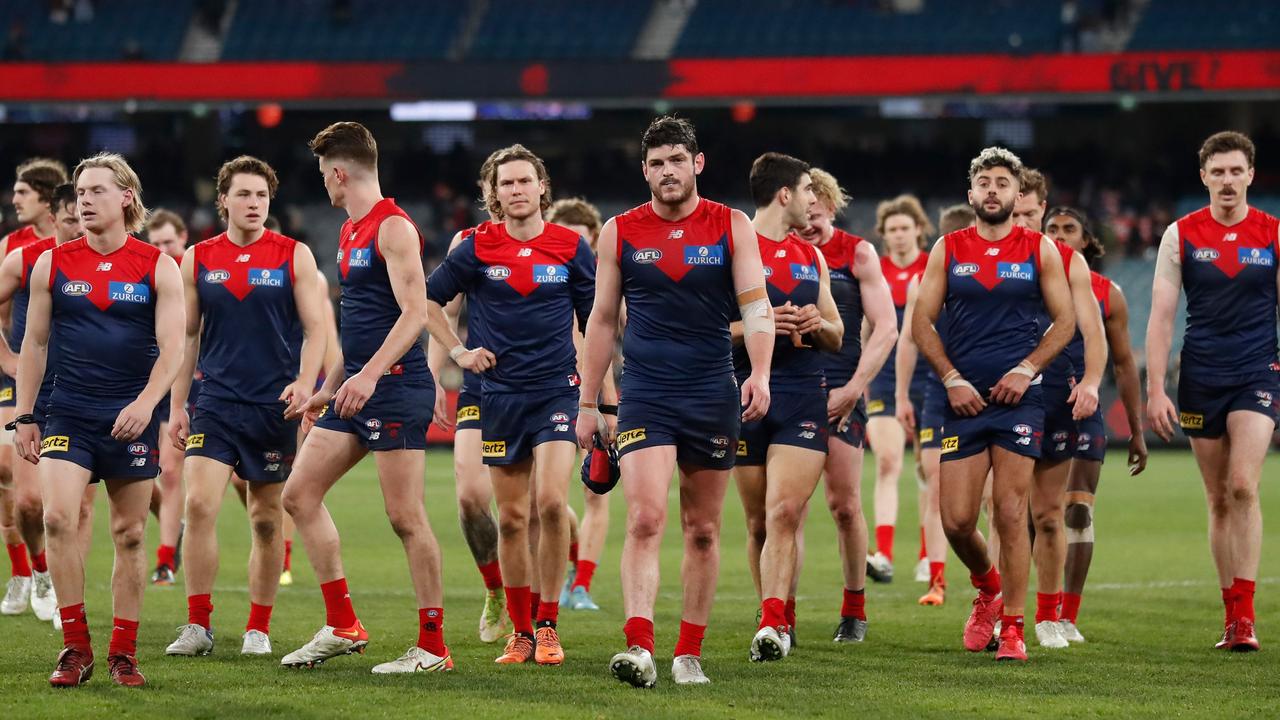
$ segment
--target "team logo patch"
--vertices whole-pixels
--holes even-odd
[[[923,443],[932,441],[934,436],[934,428],[924,428],[919,431],[919,441]]]
[[[1180,426],[1185,429],[1199,430],[1204,428],[1204,415],[1197,413],[1181,412],[1179,419]]]
[[[143,283],[109,282],[109,299],[114,302],[125,302],[145,304],[150,302],[150,287]]]
[[[376,418],[372,418],[367,420],[365,424],[368,429],[373,430],[377,430],[381,428],[382,424],[380,420]]]
[[[482,447],[482,453],[483,457],[505,457],[507,450],[507,445],[505,441],[484,441]]]
[[[1265,408],[1271,407],[1273,401],[1273,397],[1271,393],[1266,391],[1255,391],[1255,396],[1259,405]],[[4,399],[2,395],[0,395],[0,399]]]
[[[1238,248],[1238,259],[1240,264],[1257,266],[1270,267],[1274,265],[1274,256],[1271,250],[1263,248],[1242,248]]]
[[[1192,256],[1194,260],[1202,262],[1212,262],[1218,259],[1220,255],[1216,249],[1210,248],[1201,248],[1193,251]]]
[[[950,436],[942,439],[941,444],[941,453],[945,454],[957,451],[959,448],[959,440],[958,436]]]
[[[748,453],[748,448],[746,440],[739,440],[738,445],[737,452],[737,456],[741,457],[745,457]]]
[[[724,448],[728,446],[729,442],[729,438],[727,436],[719,435],[711,437],[710,441],[713,446],[719,448]]]
[[[206,273],[204,277],[204,282],[211,284],[221,284],[227,282],[230,278],[230,273],[226,270],[213,270]]]
[[[470,421],[480,421],[480,407],[476,405],[470,405],[458,408],[457,417],[457,422]]]
[[[684,247],[684,259],[686,265],[695,266],[724,266],[724,248],[718,245],[692,245]]]
[[[144,443],[133,443],[128,448],[129,453],[136,456],[142,456],[148,454],[148,446]]]
[[[50,452],[65,452],[69,450],[69,436],[61,435],[57,436],[51,436],[44,438],[41,444],[41,455]]]
[[[92,291],[92,285],[84,281],[69,281],[63,284],[61,291],[65,295],[75,297],[87,295]]]
[[[10,387],[6,387],[0,390],[0,402],[9,401],[14,399],[14,388]]]
[[[658,262],[662,257],[662,253],[659,249],[653,248],[647,248],[638,250],[634,252],[632,258],[635,263],[642,264],[650,264]]]
[[[965,277],[975,275],[979,270],[979,266],[975,263],[957,263],[952,269],[952,274],[957,277]]]
[[[1034,279],[1034,264],[1027,262],[1019,263],[1003,262],[997,263],[997,276],[1002,279],[1024,280],[1029,281]]]
[[[1029,425],[1025,424],[1017,424],[1012,428],[1015,433],[1021,436],[1027,436],[1032,434],[1032,429]]]
[[[819,274],[815,266],[795,263],[791,263],[791,270],[793,279],[800,281],[816,282],[819,281]]]
[[[549,419],[551,423],[566,423],[570,420],[568,414],[562,412],[558,412],[551,415]]]
[[[637,442],[647,439],[646,428],[636,428],[634,429],[622,432],[617,435],[617,446],[619,450]]]
[[[867,405],[867,413],[872,414],[879,413],[885,411],[885,402],[881,400],[871,400]]]
[[[1067,440],[1070,434],[1066,431],[1057,431],[1051,435],[1051,440],[1055,442],[1063,442]]]
[[[507,279],[510,275],[510,269],[505,266],[499,266],[490,266],[485,270],[485,274],[490,280],[499,281]]]
[[[564,265],[534,264],[533,269],[535,282],[542,284],[554,284],[567,283],[568,279],[568,274]]]
[[[354,248],[350,250],[348,262],[348,267],[371,267],[372,261],[372,252],[370,248]]]
[[[279,269],[251,268],[249,274],[249,284],[254,286],[273,287],[284,287],[284,271]]]
[[[205,433],[200,433],[189,435],[186,444],[186,449],[196,449],[204,447]]]
[[[271,450],[264,452],[263,456],[265,461],[269,463],[277,463],[282,461],[283,457],[282,453],[279,451]]]

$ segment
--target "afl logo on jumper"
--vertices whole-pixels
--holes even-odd
[[[230,279],[230,273],[226,270],[214,270],[208,272],[204,277],[205,282],[212,284],[220,284],[224,283]]]
[[[92,291],[92,287],[88,282],[80,281],[67,281],[62,287],[62,291],[64,295],[75,297],[87,295]]]
[[[977,273],[980,267],[975,263],[959,263],[954,266],[952,270],[952,274],[958,277],[964,277],[971,276]]]
[[[1210,248],[1199,248],[1194,251],[1192,255],[1194,260],[1204,262],[1213,262],[1219,258],[1219,253],[1216,249]]]
[[[510,269],[504,266],[489,266],[485,272],[486,276],[491,280],[499,281],[507,279],[510,275]]]
[[[662,252],[654,248],[647,248],[635,251],[632,258],[635,263],[642,264],[651,264],[659,261],[662,257]]]

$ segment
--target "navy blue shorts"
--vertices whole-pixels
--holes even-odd
[[[41,458],[65,460],[90,470],[92,483],[100,478],[113,479],[153,479],[159,475],[159,424],[155,416],[138,438],[128,443],[111,439],[111,430],[122,407],[113,409],[92,409],[77,405],[64,412],[52,411],[45,421],[41,451]]]
[[[1072,415],[1072,406],[1067,402],[1071,391],[1071,385],[1055,380],[1046,380],[1041,384],[1044,409],[1044,438],[1040,459],[1052,463],[1068,460],[1073,456],[1077,429],[1077,424]]]
[[[481,415],[481,402],[482,398],[478,380],[474,383],[464,384],[458,395],[456,418],[456,430],[482,430]]]
[[[881,416],[894,417],[896,413],[896,388],[893,373],[882,373],[875,377],[867,390],[866,414],[870,417]],[[909,398],[917,411],[921,408],[923,402],[924,384],[919,378],[914,378],[909,387]]]
[[[435,396],[432,380],[389,382],[384,377],[363,408],[351,418],[343,419],[334,412],[331,404],[327,406],[315,426],[319,428],[356,435],[363,446],[370,451],[382,451],[406,449],[425,449],[427,428],[432,419]]]
[[[1244,381],[1228,385],[1202,383],[1184,372],[1179,379],[1177,399],[1181,427],[1187,437],[1221,438],[1226,432],[1228,414],[1237,411],[1251,411],[1264,414],[1275,422],[1277,418],[1275,404],[1280,398],[1280,382],[1275,371],[1266,371]]]
[[[943,418],[948,405],[948,398],[944,387],[939,383],[933,383],[926,388],[924,401],[917,416],[917,431],[921,449],[940,448],[943,434]]]
[[[16,384],[14,379],[4,375],[0,375],[0,408],[16,407]]]
[[[575,387],[566,387],[553,390],[511,393],[503,392],[487,392],[481,398],[482,436],[482,458],[485,465],[512,465],[528,459],[537,445],[554,441],[564,441],[576,444],[575,426],[578,413],[579,393]]]
[[[1017,406],[990,404],[975,417],[962,417],[947,405],[944,412],[944,431],[941,443],[941,458],[943,462],[967,458],[993,447],[1000,447],[1020,455],[1035,458],[1040,458],[1044,424],[1044,408],[1041,386],[1030,385]]]
[[[283,416],[284,403],[272,405],[252,405],[204,396],[198,400],[186,446],[186,456],[207,457],[232,468],[238,476],[248,481],[271,483],[285,481],[296,452],[298,421],[285,420]]]
[[[766,416],[758,420],[742,424],[737,445],[736,466],[758,466],[766,464],[768,447],[775,445],[783,445],[803,448],[826,453],[828,436],[827,393],[822,387],[807,391],[801,390],[779,390],[772,393],[770,406]]]
[[[1095,461],[1100,463],[1104,460],[1107,444],[1107,438],[1105,421],[1101,407],[1095,413],[1089,417],[1077,422],[1073,453],[1073,458]]]
[[[848,423],[843,430],[833,423],[828,426],[829,437],[839,440],[855,448],[865,448],[866,426],[868,418],[864,399],[860,398],[849,418]]]
[[[677,452],[677,462],[707,469],[728,470],[735,464],[734,450],[738,445],[741,422],[740,396],[736,383],[729,380],[723,389],[678,395],[667,389],[647,391],[643,388],[627,387],[619,405],[617,446],[620,456],[643,448],[675,445]]]

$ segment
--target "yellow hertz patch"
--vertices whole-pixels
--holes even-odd
[[[0,389],[0,401],[9,401],[14,399],[14,388],[10,387],[5,387],[7,388]]]
[[[941,443],[941,453],[944,454],[957,451],[959,448],[958,436],[944,437]]]
[[[933,428],[925,428],[920,430],[919,435],[919,441],[923,443],[932,441],[934,434]]]
[[[189,436],[186,443],[186,449],[202,448],[204,444],[205,436],[204,432],[199,434],[194,434]]]
[[[744,440],[738,440],[737,456],[742,457],[746,456],[748,453],[747,446],[747,442]]]
[[[1204,428],[1204,418],[1203,414],[1183,412],[1180,415],[1180,424],[1183,429],[1190,429],[1199,430]]]
[[[50,452],[65,452],[69,450],[69,436],[50,436],[43,439],[41,446],[41,455]]]
[[[645,440],[647,436],[645,428],[636,428],[618,434],[617,439],[617,445],[618,449],[622,449],[633,443]]]
[[[482,452],[483,457],[503,457],[507,454],[506,441],[483,441]]]
[[[458,408],[456,422],[471,421],[480,421],[480,407],[476,405],[471,405]]]
[[[873,414],[883,412],[885,409],[885,403],[881,400],[872,400],[867,405],[866,409],[869,414]]]

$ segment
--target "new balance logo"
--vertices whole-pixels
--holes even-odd
[[[517,253],[517,257],[529,257],[532,253],[532,249],[527,247],[523,248],[520,248]]]
[[[675,229],[670,232],[668,239],[681,239],[684,233],[683,229]]]
[[[985,255],[991,256],[995,256],[999,254],[999,248],[993,248],[988,248]]]
[[[250,258],[250,254],[242,254],[237,257],[235,262],[242,263],[249,262]]]
[[[775,256],[777,258],[781,258],[786,256],[786,252],[785,248],[780,250],[776,251]]]
[[[1237,240],[1237,233],[1233,232],[1229,232],[1231,233],[1226,233],[1223,237],[1223,241],[1228,242],[1232,242]]]
[[[112,262],[100,262],[97,266],[97,271],[101,272],[110,271],[112,267]]]

